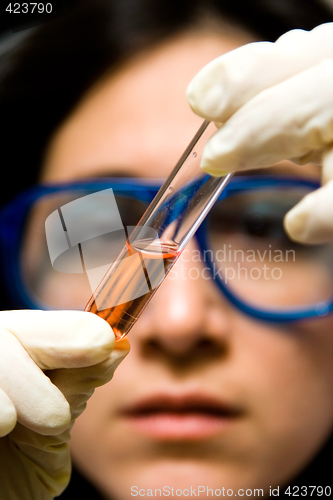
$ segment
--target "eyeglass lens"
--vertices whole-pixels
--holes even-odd
[[[209,276],[212,281],[219,280],[241,300],[258,308],[281,310],[319,303],[332,295],[332,244],[304,246],[291,241],[283,230],[283,219],[288,210],[298,202],[308,190],[297,187],[283,187],[283,191],[277,188],[240,191],[217,202],[212,210],[206,223],[208,247],[201,252],[201,267],[205,269],[205,261],[210,260],[213,271]],[[115,198],[123,226],[119,231],[103,232],[107,211],[103,211],[103,196],[90,215],[96,227],[96,236],[81,244],[70,245],[70,234],[66,234],[68,246],[52,264],[45,234],[45,221],[49,215],[87,193],[79,193],[75,191],[44,196],[35,203],[26,220],[20,255],[20,264],[23,284],[27,293],[37,306],[51,308],[72,308],[83,309],[93,290],[85,268],[109,267],[126,241],[126,227],[136,226],[148,205],[135,198],[115,193]],[[87,224],[88,214],[80,213],[81,224]],[[192,273],[192,279],[200,276]]]
[[[323,301],[332,295],[332,278],[333,260],[332,245],[301,245],[291,240],[284,231],[283,222],[285,214],[309,191],[295,187],[289,188],[284,187],[283,190],[273,189],[259,190],[235,195],[221,201],[216,205],[209,222],[209,234],[215,271],[221,279],[240,300],[255,307],[278,310],[310,305]]]

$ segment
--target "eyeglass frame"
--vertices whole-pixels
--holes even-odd
[[[20,270],[19,257],[24,225],[29,210],[37,200],[45,196],[57,193],[65,193],[71,191],[85,191],[94,192],[112,188],[116,194],[131,197],[149,205],[162,185],[164,179],[126,178],[101,178],[99,179],[87,179],[66,183],[58,183],[35,186],[21,193],[0,211],[0,249],[2,272],[5,280],[6,288],[12,298],[19,306],[23,305],[32,309],[38,308],[25,289]],[[283,311],[276,311],[268,309],[259,309],[240,299],[221,279],[214,279],[213,263],[209,258],[206,262],[213,277],[215,284],[232,305],[242,312],[254,318],[268,322],[279,323],[289,322],[325,316],[333,311],[333,297],[328,301]],[[277,187],[305,187],[314,190],[321,186],[318,182],[306,179],[265,175],[238,175],[233,178],[221,194],[218,200],[225,199],[231,194],[258,189]],[[203,256],[210,248],[208,237],[207,223],[209,219],[209,214],[195,233],[195,238],[200,252]]]

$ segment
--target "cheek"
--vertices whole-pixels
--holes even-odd
[[[119,470],[118,463],[125,465],[128,458],[128,451],[129,445],[127,436],[119,428],[119,422],[117,410],[119,410],[119,400],[121,400],[121,395],[122,383],[119,388],[115,379],[109,383],[96,389],[93,395],[90,399],[85,410],[76,421],[71,432],[70,448],[72,457],[76,467],[87,477],[89,481],[107,491],[124,478],[119,479]],[[114,477],[114,470],[116,470],[116,477]],[[115,373],[114,378],[118,375]]]
[[[246,401],[252,419],[254,436],[263,443],[263,450],[270,444],[278,457],[278,453],[285,454],[297,462],[312,456],[314,451],[326,438],[332,428],[333,420],[333,371],[331,359],[333,351],[332,320],[325,325],[322,321],[305,327],[283,327],[275,328],[259,323],[253,324],[244,318],[239,326],[244,333],[237,337],[235,348],[239,373],[235,373],[235,378],[239,377],[244,382],[238,385],[243,388],[243,396]]]

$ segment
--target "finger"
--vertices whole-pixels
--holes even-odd
[[[15,335],[39,367],[44,370],[49,369],[79,367],[93,365],[102,361],[108,357],[114,346],[115,338],[111,328],[106,321],[91,313],[78,311],[52,311],[21,310],[17,311],[0,311],[0,325]]]
[[[285,217],[284,225],[287,232],[292,239],[304,243],[318,244],[327,242],[333,240],[333,179],[324,186],[304,197]]]
[[[313,157],[318,155],[318,151],[323,151],[333,140],[333,122],[332,118],[333,100],[333,91],[331,83],[333,78],[333,59],[323,62],[269,89],[262,92],[251,100],[232,116],[216,133],[207,143],[204,150],[201,163],[203,169],[213,175],[224,175],[231,171],[255,168],[266,167],[285,159],[292,159],[301,163],[307,162]]]
[[[324,59],[333,57],[333,23],[328,23],[319,26],[311,31],[295,30],[290,31],[280,37],[275,43],[265,42],[257,42],[246,45],[232,51],[216,59],[203,68],[192,80],[187,90],[187,98],[194,112],[207,119],[223,123],[247,102],[265,89],[269,88],[317,64]]]
[[[2,328],[0,330],[0,386],[7,395],[15,408],[17,415],[17,420],[26,427],[41,434],[57,434],[65,429],[70,424],[70,411],[68,403],[62,394],[51,382],[34,362],[14,335]]]
[[[128,354],[130,347],[128,340],[125,339],[115,343],[115,348],[106,360],[96,365],[77,369],[60,369],[46,372],[54,385],[56,385],[66,398],[70,405],[72,419],[76,419],[86,407],[86,403],[93,393],[95,388],[105,384],[111,380],[116,369]]]
[[[284,223],[286,230],[292,239],[305,243],[323,243],[333,240],[333,222],[332,218],[333,208],[333,146],[324,152],[323,157],[322,179],[324,187],[323,187],[308,195],[304,198],[286,215]]]
[[[18,423],[10,434],[10,439],[0,440],[0,456],[6,459],[2,462],[2,469],[0,476],[7,491],[13,493],[9,500],[32,500],[50,500],[61,494],[68,484],[70,478],[71,468],[69,449],[68,444],[69,430],[55,436],[41,435],[31,430]],[[40,484],[36,490],[36,480]],[[10,474],[13,470],[16,474]]]
[[[8,434],[12,431],[15,426],[17,418],[16,411],[14,406],[7,394],[0,388],[0,438]]]
[[[326,149],[322,155],[322,184],[324,185],[333,179],[333,147],[330,147]]]

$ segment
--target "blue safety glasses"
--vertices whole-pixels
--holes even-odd
[[[243,312],[258,319],[277,322],[290,321],[326,315],[333,310],[333,245],[300,245],[290,240],[283,229],[283,219],[286,213],[308,193],[320,186],[315,182],[291,178],[252,176],[235,176],[229,183],[196,233],[194,243],[188,246],[170,275],[170,279],[207,280],[236,307]],[[6,287],[16,307],[55,309],[83,309],[92,292],[83,263],[73,254],[65,271],[54,268],[50,256],[50,246],[46,239],[45,222],[49,216],[72,202],[90,194],[112,190],[123,226],[128,228],[136,225],[162,184],[161,180],[147,179],[108,178],[53,185],[37,186],[21,194],[1,211],[0,218],[0,236],[3,273]],[[98,205],[87,213],[79,214],[82,225],[92,218],[97,226],[103,224],[107,213],[103,208],[103,197],[99,197]],[[101,259],[110,254],[110,242],[106,235],[91,239],[90,246],[92,254],[98,254]]]

